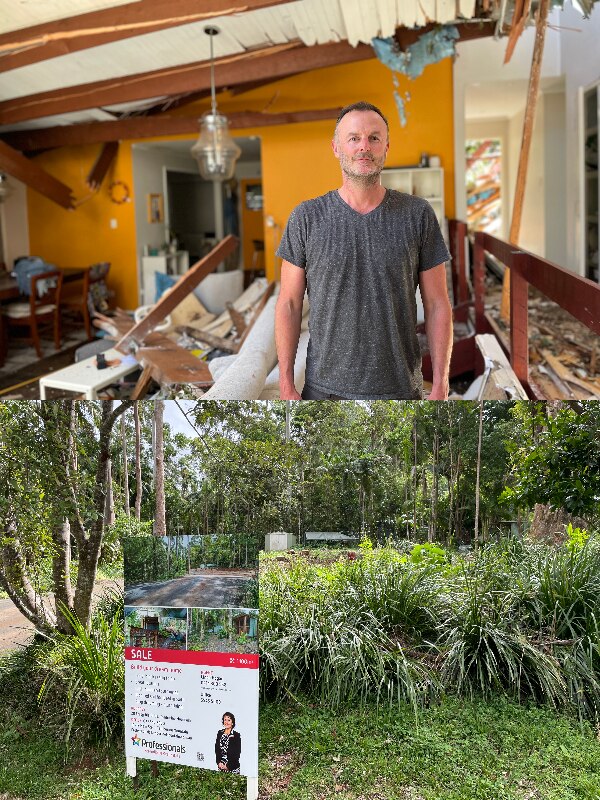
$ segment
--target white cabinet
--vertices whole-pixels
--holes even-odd
[[[142,257],[142,285],[140,295],[140,305],[152,305],[155,301],[155,272],[161,272],[166,274],[178,276],[184,274],[189,268],[189,255],[187,251],[179,251],[172,253]]]
[[[425,167],[421,168],[386,168],[381,173],[381,183],[385,187],[421,197],[427,200],[433,208],[441,228],[444,230],[444,170],[440,167]]]

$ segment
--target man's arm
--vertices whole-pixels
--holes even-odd
[[[447,400],[449,391],[449,366],[453,340],[452,313],[447,291],[445,263],[421,272],[419,276],[419,284],[424,307],[426,331],[432,363],[433,375],[433,384],[429,399],[434,400]]]
[[[294,385],[294,363],[300,334],[302,315],[302,309],[306,285],[306,275],[305,270],[284,260],[282,263],[280,291],[277,301],[275,319],[275,334],[280,374],[280,398],[286,400],[297,400],[301,399]]]

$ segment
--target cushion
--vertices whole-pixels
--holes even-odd
[[[157,302],[165,291],[173,286],[178,281],[179,277],[156,271],[155,274],[155,302]]]
[[[30,316],[30,303],[21,302],[19,303],[13,303],[8,305],[3,308],[5,315],[12,318],[24,318]],[[38,306],[36,309],[36,316],[48,313],[54,310],[57,306],[50,304]]]

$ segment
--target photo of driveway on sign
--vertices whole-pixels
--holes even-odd
[[[161,606],[174,608],[195,606],[213,608],[236,607],[243,605],[243,600],[256,576],[256,570],[233,569],[229,570],[199,570],[168,580],[149,583],[127,584],[125,592],[125,605],[130,606]]]

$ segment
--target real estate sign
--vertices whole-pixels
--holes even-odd
[[[230,771],[249,776],[258,776],[258,655],[128,647],[125,652],[126,666],[126,755],[216,770],[221,762],[222,749],[220,742],[224,732],[223,716],[235,719],[236,748],[239,742],[239,757]]]
[[[126,755],[129,760],[141,758],[243,775],[250,779],[258,777],[258,718],[259,676],[256,557],[247,543],[224,537],[187,536],[183,537],[134,537],[124,539],[125,573],[125,703]],[[135,775],[135,760],[128,764],[129,775]]]

